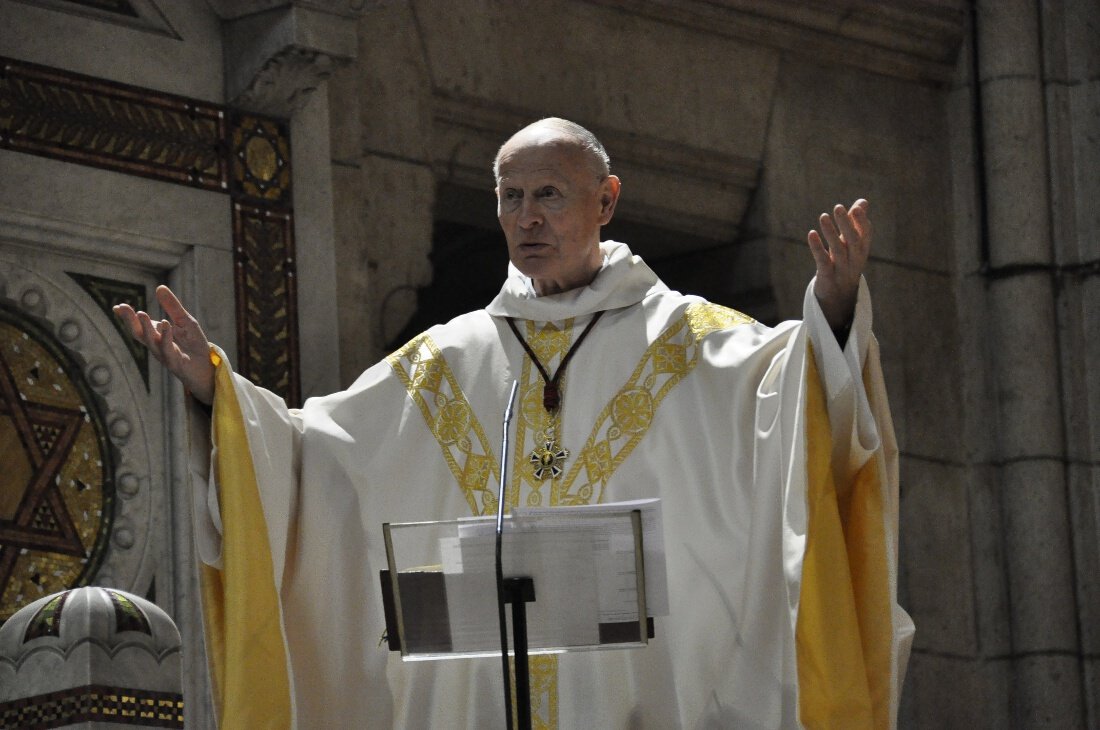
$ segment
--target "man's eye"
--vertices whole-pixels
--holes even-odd
[[[556,188],[550,187],[546,187],[538,190],[538,197],[543,198],[551,198],[559,196],[559,192]]]
[[[522,196],[519,192],[515,190],[506,190],[503,195],[503,199],[509,201],[517,200]]]

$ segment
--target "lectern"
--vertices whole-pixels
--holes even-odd
[[[658,500],[640,502],[515,512],[503,522],[502,560],[505,583],[510,586],[512,609],[507,621],[513,637],[511,653],[515,656],[517,703],[521,719],[528,696],[525,680],[528,654],[644,647],[653,636],[652,605],[667,606],[667,589],[664,583],[663,550],[647,549],[646,539],[661,546]],[[455,659],[501,655],[495,560],[496,520],[486,517],[433,522],[387,523],[383,526],[388,565],[381,578],[389,645],[407,661]],[[656,572],[657,580],[648,580],[647,571]],[[660,567],[653,571],[647,559]]]

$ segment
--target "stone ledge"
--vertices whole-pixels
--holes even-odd
[[[751,194],[758,184],[761,161],[614,129],[599,128],[598,136],[612,154],[612,171],[627,171],[626,179],[630,181],[648,180],[682,190],[688,186],[717,187],[724,192],[720,205],[705,206],[696,198],[692,204],[667,202],[658,205],[652,197],[638,192],[619,204],[620,215],[637,222],[677,229],[716,240],[730,240],[736,236]],[[437,92],[433,96],[433,119],[435,130],[432,165],[439,180],[476,189],[485,189],[491,185],[491,161],[497,149],[511,134],[539,117],[538,113],[479,99]],[[640,191],[652,186],[640,185],[630,189]]]
[[[691,29],[752,42],[835,64],[848,65],[901,79],[942,84],[951,80],[966,21],[966,4],[960,0],[914,0],[910,2],[874,2],[870,0],[831,0],[815,3],[771,0],[586,0],[591,3]]]

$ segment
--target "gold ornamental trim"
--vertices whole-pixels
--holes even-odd
[[[544,500],[549,499],[549,506],[556,506],[552,487],[548,496],[541,489],[547,482],[558,483],[564,475],[564,466],[571,452],[567,446],[568,438],[560,431],[569,400],[563,396],[558,412],[549,414],[543,406],[543,384],[541,376],[528,357],[524,357],[520,380],[522,386],[520,390],[514,451],[512,457],[514,466],[510,490],[510,507],[518,505],[521,495],[525,494],[524,503],[530,507],[544,506]],[[537,325],[532,321],[525,321],[525,338],[546,368],[555,371],[570,348],[573,338],[574,320],[570,318],[560,323],[548,322]],[[540,473],[540,465],[533,462],[531,457],[545,451],[562,452],[562,458],[554,463],[558,469]],[[564,372],[558,386],[563,395],[568,393],[569,372]]]
[[[755,321],[740,312],[710,303],[693,304],[649,346],[628,380],[603,408],[583,449],[573,459],[568,475],[555,475],[551,482],[550,505],[576,505],[602,501],[608,479],[646,435],[661,402],[698,363],[703,339],[711,333]],[[424,333],[386,358],[388,363],[418,406],[473,514],[490,514],[496,511],[496,497],[491,486],[499,479],[500,469],[484,431],[452,371],[434,341]],[[540,488],[544,482],[525,461],[531,445],[545,439],[548,429],[560,429],[562,411],[552,418],[541,405],[542,381],[534,372],[529,358],[524,358],[520,380],[522,384],[513,459],[516,466],[511,479],[509,505],[516,506],[525,485],[527,505],[541,505],[543,497]],[[533,726],[542,730],[558,728],[558,661],[556,656],[531,656],[531,697]],[[568,350],[573,334],[572,318],[560,324],[526,322],[526,339],[546,366],[552,368]],[[563,376],[562,393],[568,393]],[[562,409],[569,398],[562,398]]]
[[[496,511],[497,498],[490,485],[499,479],[499,464],[493,453],[485,432],[444,357],[430,336],[422,334],[385,358],[418,407],[437,442],[452,474],[461,488],[474,515],[491,514]]]
[[[700,357],[702,341],[711,333],[755,321],[750,317],[731,309],[707,302],[688,305],[682,317],[669,327],[649,346],[628,380],[615,396],[604,406],[585,445],[562,482],[555,482],[550,504],[572,505],[590,504],[595,496],[597,503],[603,501],[604,490],[611,476],[632,452],[648,431],[660,404],[676,385],[694,369]]]

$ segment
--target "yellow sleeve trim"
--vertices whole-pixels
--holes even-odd
[[[800,719],[805,728],[872,728],[886,730],[890,725],[892,650],[891,598],[889,586],[882,489],[877,458],[870,459],[849,484],[837,484],[831,466],[831,434],[823,389],[812,351],[807,356],[807,391],[806,414],[808,527],[796,632]]]
[[[228,366],[223,367],[219,356],[215,378],[216,387],[212,423],[219,454],[214,468],[219,488],[219,503],[224,527],[223,544],[223,571],[203,565],[201,571],[204,621],[215,706],[221,728],[291,728],[292,719],[289,674],[268,534],[243,419]]]

